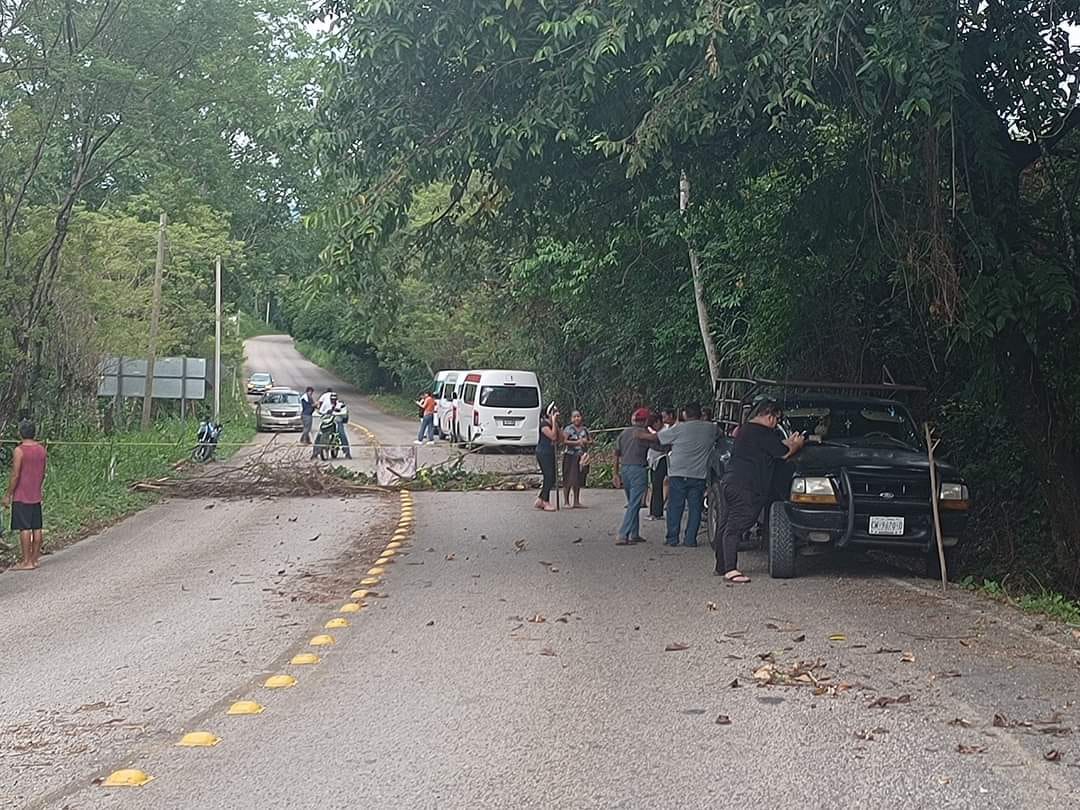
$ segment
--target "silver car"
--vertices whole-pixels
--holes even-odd
[[[261,397],[256,406],[256,431],[302,431],[302,425],[300,396],[299,392],[288,388],[275,387],[270,389]]]

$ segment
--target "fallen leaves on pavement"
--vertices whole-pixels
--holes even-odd
[[[715,723],[718,725],[731,725],[732,722],[729,716],[721,714],[716,719]]]
[[[901,656],[899,660],[904,663],[914,663],[916,659],[913,653],[909,652],[904,652]]]
[[[882,696],[876,699],[868,705],[868,708],[886,708],[892,705],[903,704],[908,704],[912,702],[912,698],[910,694],[904,694],[897,697]]]
[[[519,539],[514,541],[515,553],[519,553],[525,551],[528,542],[524,539]]]
[[[546,622],[546,617],[541,614],[537,613],[527,619],[528,622],[533,623],[542,623]]]
[[[690,645],[685,643],[679,642],[672,642],[665,647],[665,651],[682,651],[690,649]]]
[[[1044,753],[1043,757],[1046,761],[1053,762],[1057,762],[1061,760],[1062,756],[1062,752],[1055,749],[1053,749]]]
[[[957,752],[963,754],[979,754],[986,753],[987,750],[986,746],[958,744],[957,748]]]
[[[708,601],[705,606],[707,611],[717,611],[719,606],[714,602]]]

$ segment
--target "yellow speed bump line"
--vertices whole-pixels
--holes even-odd
[[[283,674],[270,676],[264,683],[264,687],[270,689],[281,689],[290,688],[297,683],[297,679],[292,676]]]
[[[356,600],[361,600],[367,597],[372,592],[366,589],[359,589],[354,591],[350,594],[350,598]]]
[[[361,580],[359,584],[363,586],[371,586],[378,585],[381,581],[380,577],[376,576],[369,576]]]
[[[331,646],[336,643],[333,636],[326,634],[315,635],[309,642],[309,645],[318,647],[323,646]]]
[[[203,731],[194,731],[186,734],[175,744],[180,747],[212,747],[221,742],[220,738],[209,732]]]
[[[364,606],[363,604],[356,602],[350,602],[342,605],[339,609],[339,613],[358,613]]]
[[[379,559],[390,559],[394,558],[397,553],[396,549],[388,547],[379,554]],[[383,563],[376,562],[377,565]]]
[[[350,626],[348,620],[344,618],[339,617],[337,618],[333,618],[325,623],[324,628],[329,629],[338,629],[345,628]]]
[[[404,544],[399,540],[393,540],[387,544],[386,548],[392,550],[401,548]]]
[[[290,664],[295,665],[314,665],[320,663],[320,657],[312,653],[299,653],[290,660]]]
[[[101,784],[105,787],[141,787],[155,778],[138,769],[121,769],[110,774]]]
[[[264,707],[256,702],[252,701],[239,701],[233,703],[226,712],[227,715],[239,716],[242,715],[255,715],[260,714],[264,711]]]
[[[377,576],[385,573],[385,568],[378,566],[374,566],[367,571],[368,576]]]

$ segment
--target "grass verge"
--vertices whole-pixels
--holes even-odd
[[[130,491],[132,482],[167,475],[176,463],[189,457],[194,445],[198,422],[171,417],[157,421],[147,432],[136,429],[119,431],[107,436],[92,428],[71,431],[63,437],[41,437],[48,444],[48,468],[44,491],[45,551],[55,551],[102,529],[158,500],[154,494]],[[225,459],[253,437],[254,427],[250,408],[244,400],[223,403],[223,431],[218,457]],[[0,544],[0,566],[16,562],[19,554],[19,539],[17,533],[9,531],[10,513],[4,512],[4,530]],[[6,468],[1,471],[6,486],[10,470]]]
[[[1060,593],[1043,589],[1038,593],[1026,593],[1016,596],[1010,594],[1003,583],[988,579],[978,580],[970,576],[963,579],[959,584],[963,587],[1016,607],[1027,613],[1042,615],[1075,627],[1080,627],[1080,603],[1069,599]]]

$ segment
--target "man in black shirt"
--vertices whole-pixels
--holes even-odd
[[[783,414],[779,404],[772,400],[763,400],[755,406],[748,421],[738,428],[731,456],[722,480],[723,516],[715,549],[717,574],[734,583],[745,583],[751,581],[737,569],[737,552],[739,540],[754,524],[758,515],[769,498],[772,486],[774,468],[777,461],[789,458],[799,451],[805,444],[804,436],[796,433],[783,440],[776,429]]]

